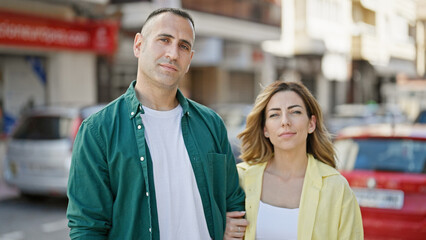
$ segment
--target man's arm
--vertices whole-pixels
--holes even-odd
[[[242,188],[240,187],[238,174],[236,166],[236,162],[228,139],[226,130],[223,124],[223,133],[224,133],[222,141],[222,149],[226,149],[226,156],[227,162],[226,160],[227,167],[226,165],[227,175],[226,177],[227,181],[226,193],[227,199],[227,212],[238,211],[245,211],[245,194]]]
[[[110,189],[109,172],[106,158],[106,154],[104,142],[99,135],[99,131],[95,131],[94,126],[87,122],[83,122],[80,128],[73,147],[72,161],[71,166],[67,192],[69,200],[67,212],[67,218],[69,219],[70,235],[70,239],[107,239],[111,223],[113,200],[112,194]]]

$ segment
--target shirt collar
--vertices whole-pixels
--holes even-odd
[[[130,119],[140,114],[140,113],[144,114],[144,109],[143,111],[142,105],[139,101],[136,96],[135,90],[136,80],[135,80],[133,81],[132,81],[124,96],[126,100],[128,108],[128,114]],[[176,96],[182,108],[184,114],[187,114],[189,109],[188,104],[188,100],[182,93],[178,88]]]
[[[307,176],[311,179],[312,179],[314,184],[315,184],[319,187],[321,187],[322,183],[322,179],[329,176],[336,175],[338,174],[338,171],[332,167],[314,158],[314,156],[310,154],[308,154],[308,164],[305,176]]]

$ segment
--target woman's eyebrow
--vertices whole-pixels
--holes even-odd
[[[302,106],[300,105],[294,104],[296,105],[292,105],[287,108],[288,109],[290,109],[298,107],[302,108]]]

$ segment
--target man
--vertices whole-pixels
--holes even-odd
[[[186,239],[223,239],[227,212],[244,210],[244,194],[239,185],[235,163],[228,140],[224,124],[217,114],[211,110],[184,97],[178,89],[178,84],[188,70],[193,54],[193,47],[195,36],[193,20],[186,12],[176,9],[165,8],[154,11],[147,19],[141,32],[136,34],[133,49],[138,61],[137,79],[130,86],[126,93],[112,102],[102,110],[82,123],[74,145],[68,190],[69,203],[67,212],[71,239]]]

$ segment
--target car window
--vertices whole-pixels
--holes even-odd
[[[417,123],[425,123],[426,125],[426,110],[421,112],[420,112],[418,116],[415,121]]]
[[[62,117],[58,116],[34,116],[23,119],[23,121],[18,127],[13,135],[13,138],[18,139],[41,140],[49,140],[65,138],[69,137],[72,120],[71,118]]]
[[[356,149],[357,152],[354,159],[346,159],[347,163],[344,168],[349,169],[378,170],[376,171],[391,171],[415,173],[425,173],[426,149],[426,141],[421,141],[406,139],[356,139],[352,141],[352,146],[350,149]],[[343,148],[340,153],[344,152],[348,153],[349,148],[345,150]],[[345,158],[345,156],[340,156],[340,158]],[[335,146],[339,148],[339,144]],[[345,146],[349,146],[347,143]]]

